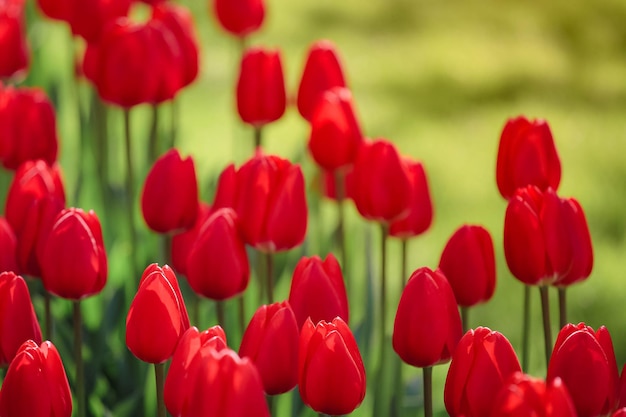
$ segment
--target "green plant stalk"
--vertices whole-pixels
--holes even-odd
[[[568,323],[567,318],[567,308],[566,291],[566,287],[558,287],[559,307],[559,328],[561,329]]]
[[[266,287],[268,304],[272,304],[274,302],[273,279],[274,270],[273,263],[273,253],[269,252],[265,254],[266,258]]]
[[[44,299],[45,321],[45,334],[44,336],[46,340],[52,340],[53,337],[52,332],[52,325],[51,302],[51,295],[48,291],[44,289]]]
[[[467,332],[469,329],[469,307],[463,306],[461,306],[460,309],[462,323],[463,333]]]
[[[178,131],[179,115],[179,105],[175,96],[171,101],[170,108],[171,113],[170,128],[170,137],[169,148],[175,148],[177,140]]]
[[[425,417],[432,417],[433,415],[432,385],[432,367],[424,367],[423,370],[423,379],[424,401],[424,413]]]
[[[522,361],[521,365],[524,372],[528,371],[529,358],[530,344],[530,311],[531,289],[529,285],[524,285],[523,312],[522,339]]]
[[[75,102],[78,120],[78,130],[77,134],[78,138],[76,164],[77,162],[76,170],[77,168],[76,179],[77,177],[74,199],[75,205],[78,206],[78,200],[81,193],[84,178],[83,171],[83,166],[85,158],[86,136],[86,124],[85,115],[83,111],[83,104],[80,95],[80,80],[76,72],[74,70],[72,78],[73,79],[74,95]],[[74,52],[72,59],[72,68],[76,68],[78,60],[75,41],[72,36],[69,41],[72,43],[71,48]]]
[[[335,192],[337,201],[338,219],[337,229],[342,271],[346,282],[346,288],[349,294],[353,288],[348,269],[348,265],[345,230],[345,207],[344,203],[345,195],[345,188],[344,184],[345,180],[345,172],[340,169],[334,170]]]
[[[256,151],[256,150],[262,146],[262,129],[259,125],[259,127],[254,127],[254,145],[253,156]]]
[[[124,109],[124,123],[127,173],[126,174],[127,208],[127,218],[130,235],[130,254],[131,270],[137,281],[141,277],[137,270],[137,233],[135,228],[134,211],[135,203],[134,168],[132,153],[132,141],[131,132],[130,109]]]
[[[243,336],[246,326],[245,306],[245,302],[244,293],[243,293],[238,297],[239,317],[239,324],[241,335]]]
[[[546,361],[546,367],[549,365],[552,348],[552,340],[551,331],[550,314],[549,301],[548,286],[542,284],[539,288],[541,299],[542,311],[544,334],[544,342]]]
[[[94,122],[96,146],[95,158],[96,160],[98,177],[103,207],[106,211],[108,206],[107,202],[110,201],[108,175],[108,164],[109,159],[107,142],[108,136],[107,108],[96,92],[91,90],[94,115]],[[108,218],[105,212],[105,218]]]
[[[172,265],[171,253],[172,249],[172,244],[173,234],[171,233],[166,233],[162,235],[162,251],[163,251],[162,255],[163,263],[167,265]]]
[[[73,302],[73,314],[74,336],[74,349],[76,368],[76,374],[75,383],[77,406],[77,417],[85,417],[86,413],[85,400],[85,389],[84,364],[82,354],[82,317],[80,304],[80,300],[78,300]]]
[[[216,301],[216,307],[217,317],[218,323],[222,329],[226,329],[225,324],[226,326],[225,315],[225,305],[223,301]]]
[[[388,415],[390,410],[390,405],[391,398],[387,397],[387,389],[384,385],[387,369],[387,347],[386,333],[387,301],[387,277],[386,273],[387,265],[387,247],[388,227],[384,222],[381,226],[381,276],[379,305],[379,359],[377,373],[377,380],[380,382],[375,386],[377,387],[374,401],[373,414],[374,417],[381,415]]]
[[[194,292],[193,291],[192,308],[192,321],[193,325],[197,327],[201,327],[199,324],[199,318],[200,314],[199,314],[201,298],[199,295]]]
[[[276,408],[276,400],[275,396],[271,395],[266,395],[266,397],[269,413],[271,417],[275,416]]]
[[[159,137],[158,133],[159,117],[159,104],[151,104],[151,121],[149,135],[148,163],[148,167],[152,166],[156,160],[159,154],[159,145],[158,141]]]
[[[166,417],[166,409],[164,401],[164,393],[165,371],[165,363],[157,363],[159,364],[154,364],[156,385],[157,407],[157,417]]]

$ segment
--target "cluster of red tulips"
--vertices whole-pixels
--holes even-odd
[[[74,76],[87,78],[103,102],[124,108],[127,138],[127,190],[130,238],[130,257],[136,265],[135,202],[139,202],[145,225],[168,241],[168,265],[151,264],[143,271],[126,319],[126,346],[139,360],[155,365],[158,415],[189,416],[269,416],[276,413],[274,398],[297,388],[303,403],[320,414],[343,416],[356,410],[368,392],[375,397],[374,415],[387,415],[398,406],[398,395],[387,395],[378,382],[391,378],[399,384],[391,390],[403,391],[400,361],[423,369],[425,414],[432,417],[432,367],[451,361],[443,393],[446,410],[452,417],[543,416],[626,416],[626,371],[620,377],[609,330],[567,323],[566,288],[589,277],[593,266],[592,242],[583,209],[575,199],[557,195],[561,174],[560,160],[547,122],[519,117],[505,123],[497,158],[496,181],[502,197],[509,201],[504,220],[504,251],[510,272],[527,287],[538,286],[542,301],[547,373],[544,379],[529,375],[524,350],[521,363],[507,338],[497,331],[469,325],[468,308],[490,300],[497,284],[494,245],[490,233],[481,225],[463,225],[449,238],[436,269],[422,267],[410,274],[404,271],[400,300],[390,298],[386,270],[388,237],[400,239],[405,266],[407,241],[428,231],[433,219],[433,208],[424,164],[399,153],[392,141],[365,138],[338,54],[331,41],[317,41],[308,50],[295,102],[310,129],[308,151],[320,170],[322,194],[338,203],[337,257],[332,253],[302,257],[294,267],[288,298],[275,300],[274,254],[299,247],[306,238],[309,219],[305,176],[300,165],[263,151],[262,128],[282,117],[289,102],[279,51],[256,46],[243,49],[235,94],[240,119],[254,131],[254,154],[239,167],[229,163],[221,172],[212,204],[199,201],[199,182],[192,157],[183,158],[174,146],[152,159],[141,192],[135,195],[129,123],[131,107],[142,104],[155,106],[172,99],[198,76],[199,52],[191,12],[168,1],[149,1],[150,15],[142,24],[128,18],[132,0],[37,0],[43,14],[66,23],[84,42],[81,70]],[[0,85],[0,163],[13,174],[0,227],[0,368],[9,367],[0,390],[0,417],[66,417],[72,414],[72,394],[60,355],[51,341],[50,294],[73,301],[76,368],[74,391],[79,417],[86,416],[81,336],[81,300],[100,293],[107,283],[108,263],[100,220],[94,212],[68,206],[57,156],[59,144],[54,108],[42,90],[13,86],[28,69],[29,54],[24,29],[24,0],[0,0],[0,75],[8,85]],[[344,207],[351,200],[362,217],[380,225],[382,236],[375,337],[358,345],[350,325],[349,301],[355,277],[348,275]],[[245,45],[265,19],[264,0],[214,0],[211,7],[222,27]],[[190,316],[176,275],[184,276],[193,293],[216,302],[217,325],[200,332],[194,313]],[[224,300],[239,298],[242,339],[238,349],[226,339]],[[25,279],[17,274],[41,279],[45,292],[45,329],[43,338]],[[262,302],[248,323],[243,302],[254,269]],[[552,344],[548,288],[558,288],[560,333]],[[377,343],[378,360],[363,361],[361,351]],[[393,330],[388,329],[388,312],[396,310]],[[390,348],[398,355],[389,363]]]

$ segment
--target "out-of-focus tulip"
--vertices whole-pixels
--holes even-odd
[[[408,213],[403,217],[391,223],[389,229],[390,236],[405,239],[419,235],[428,230],[432,223],[433,219],[433,207],[425,171],[423,166],[420,162],[407,159],[404,160],[405,167],[411,186],[409,209]]]
[[[0,61],[0,78],[10,78],[27,69],[29,62],[29,51],[24,24],[24,1],[18,0],[4,0],[0,5],[0,50],[2,50],[2,58]]]
[[[243,38],[255,31],[259,29],[263,22],[265,15],[265,7],[264,0],[211,0],[213,3],[213,9],[219,23],[223,29],[235,36]]]
[[[18,271],[16,255],[16,236],[11,226],[4,217],[0,216],[0,271]]]
[[[626,365],[623,366],[620,378],[619,401],[618,408],[621,408],[626,407]]]
[[[28,340],[31,339],[37,343],[41,343],[42,338],[40,327],[34,310],[32,305],[28,288],[23,278],[12,272],[2,272],[0,275],[0,366],[5,367],[12,361],[21,345]]]
[[[236,92],[238,113],[243,121],[248,124],[259,127],[277,120],[284,114],[286,106],[286,95],[280,50],[270,50],[258,47],[253,47],[246,50],[242,58]]]
[[[514,373],[496,397],[491,413],[491,417],[577,417],[576,411],[566,387],[558,377],[547,383],[541,379],[533,378],[520,372]]]
[[[37,3],[42,12],[48,17],[52,19],[65,21],[68,22],[71,18],[72,14],[73,2],[75,0],[37,0]]]
[[[462,338],[453,354],[444,389],[444,400],[447,412],[453,417],[482,417],[490,415],[495,397],[505,384],[509,377],[516,372],[520,372],[521,368],[514,350],[509,341],[500,333],[484,327],[469,330]]]
[[[197,356],[203,356],[202,351],[209,349],[221,350],[226,348],[226,336],[223,330],[220,326],[214,326],[200,333],[196,327],[191,327],[185,331],[181,337],[174,353],[166,378],[164,388],[164,400],[167,408],[170,413],[175,416],[181,416],[188,400],[188,395],[192,383],[191,379],[193,372],[192,365]]]
[[[192,289],[199,295],[216,300],[223,300],[234,296],[244,291],[248,285],[250,273],[248,260],[245,245],[239,234],[239,218],[233,209],[225,208],[214,212],[202,226],[187,258],[187,279]]]
[[[526,284],[537,285],[556,283],[567,285],[581,280],[589,276],[593,265],[593,255],[590,237],[583,211],[574,199],[560,199],[551,188],[542,193],[537,187],[530,186],[519,190],[510,200],[506,212],[504,230],[504,246],[507,263],[512,274],[519,280]]]
[[[150,363],[161,363],[172,357],[182,335],[190,326],[189,320],[183,298],[174,272],[166,265],[162,268],[156,264],[152,264],[147,267],[142,276],[137,293],[131,304],[126,321],[126,345],[133,354],[142,361]]]
[[[106,283],[107,277],[107,261],[99,219],[93,211],[85,212],[81,209],[70,208],[64,210],[59,213],[47,237],[43,243],[43,250],[39,260],[41,268],[44,287],[51,293],[66,299],[79,300],[100,292]]]
[[[560,182],[561,174],[561,167],[560,162],[549,126],[544,120],[530,120],[523,116],[508,120],[501,134],[497,160],[496,176],[498,188],[502,196],[506,199],[511,198],[517,189],[533,184],[543,191],[549,188],[557,190]]]
[[[547,380],[551,381],[558,377],[562,380],[571,395],[579,417],[589,417],[609,414],[618,405],[619,395],[619,375],[611,337],[607,329],[603,326],[596,331],[582,323],[577,325],[569,324],[562,328],[558,335],[548,367]]]
[[[193,159],[189,157],[183,160],[177,149],[171,149],[156,161],[147,175],[141,197],[141,204],[143,216],[149,227],[156,232],[163,233],[171,232],[192,227],[197,217],[198,202],[198,187]]]
[[[51,342],[45,341],[39,347],[36,342],[29,340],[22,344],[9,367],[0,392],[0,414],[4,417],[21,417],[25,416],[34,417],[70,417],[72,412],[72,398],[66,374],[61,359],[57,350]]]
[[[623,407],[618,409],[610,416],[613,417],[626,417],[626,407]]]
[[[418,367],[428,367],[443,363],[448,362],[463,333],[461,321],[454,295],[448,282],[440,270],[433,271],[428,268],[424,267],[414,271],[402,293],[395,319],[393,335],[393,348],[403,361],[410,365]]]
[[[353,199],[360,214],[367,219],[387,224],[399,219],[409,211],[411,199],[411,183],[396,148],[392,143],[385,140],[381,139],[372,142],[366,143],[361,147],[354,165],[353,176]]]
[[[323,169],[331,171],[353,164],[363,140],[361,129],[354,113],[352,95],[347,88],[337,87],[325,92],[320,97],[311,116],[311,131],[308,145],[310,153],[317,164]]]
[[[335,416],[350,413],[360,405],[364,398],[366,389],[366,378],[364,366],[355,339],[348,326],[341,318],[337,317],[330,322],[322,320],[315,325],[309,318],[302,328],[300,337],[299,358],[298,385],[301,397],[305,404],[317,412]]]
[[[345,87],[346,85],[342,67],[340,63],[336,49],[333,43],[327,40],[320,40],[311,45],[308,52],[298,91],[297,102],[298,109],[303,118],[311,122],[314,110],[324,92],[335,87]]]
[[[336,317],[341,317],[347,324],[349,319],[349,311],[348,300],[343,276],[340,265],[333,254],[329,253],[324,261],[318,256],[301,258],[294,270],[289,297],[289,302],[295,314],[300,329],[308,317],[315,323],[321,320],[330,321]]]
[[[249,357],[256,366],[262,379],[265,392],[269,395],[275,395],[284,393],[294,388],[297,383],[299,335],[299,330],[294,313],[287,301],[268,305],[263,305],[256,311],[244,333],[239,351],[241,358]]]
[[[258,149],[256,155],[237,170],[231,165],[226,168],[220,177],[213,208],[232,207],[237,212],[243,237],[246,243],[264,252],[276,252],[290,249],[301,244],[305,236],[307,224],[307,209],[303,175],[301,167],[277,156],[265,155]]]
[[[489,300],[494,294],[496,282],[496,271],[494,247],[490,233],[483,226],[473,225],[464,225],[455,231],[448,241],[440,259],[439,266],[453,289],[457,302],[460,306],[469,307]]]
[[[202,226],[212,213],[209,205],[203,202],[200,202],[197,211],[196,220],[193,227],[183,232],[176,234],[172,237],[171,250],[171,257],[172,265],[175,271],[182,274],[187,275],[187,262],[188,256],[197,238]]]
[[[57,160],[58,141],[54,108],[44,92],[37,88],[10,88],[3,89],[0,85],[0,161],[5,168],[15,170],[22,164],[27,161],[42,159],[49,164],[53,164]]]

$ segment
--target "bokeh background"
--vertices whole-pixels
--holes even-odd
[[[622,0],[527,0],[435,0],[267,0],[267,19],[261,32],[253,36],[250,43],[282,48],[289,92],[295,95],[308,46],[317,39],[330,38],[338,48],[364,131],[368,137],[385,137],[396,143],[402,153],[421,160],[426,167],[436,215],[431,230],[409,243],[409,270],[422,266],[436,267],[447,238],[463,223],[482,224],[491,231],[496,246],[498,282],[494,299],[470,312],[471,326],[484,325],[504,333],[519,350],[523,287],[508,273],[501,245],[505,203],[496,189],[495,168],[499,136],[506,119],[520,114],[549,121],[564,170],[559,195],[578,198],[586,213],[595,250],[595,265],[590,279],[569,289],[569,316],[572,323],[583,321],[595,328],[605,324],[612,334],[619,368],[626,362],[626,277],[626,23],[626,3]],[[219,29],[205,1],[180,0],[194,12],[202,50],[200,78],[179,96],[179,148],[195,158],[204,201],[211,201],[217,175],[230,162],[242,163],[252,152],[252,131],[241,125],[235,109],[234,90],[240,53],[238,43]],[[130,276],[124,232],[115,231],[115,212],[103,221],[110,262],[109,284],[103,294],[84,303],[89,337],[90,407],[95,415],[132,416],[144,403],[150,411],[152,385],[149,369],[128,359],[122,326],[136,279]],[[93,156],[89,152],[77,163],[79,139],[72,77],[74,49],[68,27],[46,19],[29,3],[29,36],[34,59],[25,84],[44,86],[56,104],[62,143],[60,156],[68,190],[75,188],[79,168],[88,178],[95,173]],[[350,205],[348,222],[349,270],[358,286],[351,295],[353,328],[370,313],[371,281],[378,276],[378,228],[363,221]],[[278,299],[287,297],[292,267],[302,254],[324,254],[333,248],[332,236],[336,218],[333,204],[313,196],[308,239],[303,248],[279,257]],[[281,120],[264,129],[265,150],[302,163],[313,195],[316,169],[306,152],[308,128],[293,106]],[[109,123],[113,187],[123,188],[122,112],[111,109]],[[533,292],[531,374],[545,375],[538,291]],[[140,154],[147,138],[149,108],[133,109],[135,148]],[[103,210],[94,182],[87,179],[78,198],[69,198],[70,204]],[[141,223],[142,260],[160,262],[159,240]],[[419,405],[421,371],[406,369],[407,403]],[[393,300],[399,298],[400,244],[393,242],[390,263]],[[445,416],[441,395],[447,366],[435,368],[435,410]],[[70,304],[57,299],[53,307],[59,315],[69,314]],[[202,326],[214,325],[212,307],[205,306]],[[146,375],[140,381],[124,379],[124,371]],[[68,327],[66,351],[71,359],[71,335]],[[144,166],[137,180],[143,182],[148,168]],[[139,7],[135,14],[139,18],[146,12]],[[551,303],[556,308],[556,291]]]

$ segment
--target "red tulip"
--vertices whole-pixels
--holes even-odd
[[[599,328],[597,332],[582,322],[577,325],[569,324],[562,328],[558,335],[548,367],[547,380],[551,381],[558,377],[562,380],[571,395],[579,417],[589,417],[608,414],[617,406],[619,398],[619,375],[611,337],[607,329],[603,326]]]
[[[626,407],[624,407],[616,410],[611,416],[612,417],[626,417]]]
[[[295,314],[300,329],[309,316],[315,324],[321,320],[329,321],[336,317],[340,317],[347,323],[349,319],[349,311],[347,294],[341,268],[334,255],[330,253],[323,262],[319,256],[302,257],[296,266],[293,275],[289,297],[289,302]]]
[[[626,407],[626,365],[623,366],[620,378],[620,380],[619,401],[618,408]]]
[[[346,83],[343,72],[334,44],[327,40],[321,40],[316,42],[309,48],[302,76],[299,85],[297,101],[298,110],[304,119],[311,121],[314,110],[324,92],[334,87],[345,87]]]
[[[29,63],[29,49],[27,41],[24,20],[24,1],[6,0],[0,3],[0,48],[3,52],[0,62],[0,78],[10,78],[23,71],[27,70]]]
[[[385,223],[389,223],[400,218],[407,213],[410,207],[411,191],[410,181],[394,145],[386,140],[379,139],[373,142],[364,144],[361,148],[354,165],[353,178],[353,199],[360,214],[367,219]]]
[[[590,274],[593,262],[591,242],[584,215],[580,206],[574,199],[560,199],[553,190],[549,189],[542,193],[537,187],[531,186],[518,190],[510,200],[506,213],[504,231],[504,246],[507,263],[513,275],[522,282],[531,285],[540,285],[554,283],[565,285],[582,280]]]
[[[191,384],[191,379],[193,368],[199,366],[193,363],[198,356],[203,357],[203,351],[210,349],[214,349],[218,351],[226,348],[226,336],[223,330],[220,326],[215,326],[200,333],[196,327],[191,327],[185,331],[181,337],[174,353],[166,378],[164,388],[164,398],[165,404],[168,410],[172,415],[177,416],[184,415],[183,410],[187,410],[188,395]]]
[[[245,245],[239,234],[239,220],[237,214],[231,209],[226,208],[215,211],[205,222],[198,233],[196,241],[191,248],[187,260],[187,279],[192,289],[199,295],[216,300],[223,300],[236,296],[245,290],[249,282],[250,270]]]
[[[331,171],[354,164],[359,149],[363,142],[363,136],[361,129],[354,113],[352,95],[348,89],[340,87],[336,87],[321,94],[311,115],[311,132],[308,146],[311,154],[316,163],[325,170]]]
[[[259,29],[263,22],[265,15],[265,9],[264,0],[212,0],[215,15],[222,28],[233,35],[242,38]]]
[[[280,50],[269,50],[257,47],[247,49],[242,58],[240,71],[237,86],[237,106],[240,117],[246,123],[258,127],[277,120],[281,118],[285,111],[286,105],[286,95]]]
[[[5,367],[12,361],[21,345],[28,340],[31,339],[37,343],[41,343],[42,337],[40,328],[31,300],[28,288],[22,277],[16,275],[12,272],[2,272],[0,275],[0,367]]]
[[[496,271],[494,247],[490,233],[483,226],[473,225],[464,225],[455,231],[448,241],[440,259],[439,266],[450,284],[455,295],[457,302],[460,306],[469,307],[487,301],[493,296],[496,283]]]
[[[521,369],[518,359],[510,343],[502,334],[484,327],[480,327],[470,330],[462,337],[452,357],[452,361],[447,375],[444,392],[444,400],[447,411],[451,417],[483,417],[489,415],[493,406],[495,397],[505,384],[509,377]]]
[[[194,163],[191,157],[182,160],[178,149],[171,149],[157,160],[147,175],[141,197],[141,205],[144,218],[149,227],[156,232],[165,233],[192,227],[196,219],[198,204],[198,188]]]
[[[523,116],[513,119],[509,119],[504,128],[500,140],[497,161],[497,185],[502,196],[507,199],[511,198],[517,189],[530,185],[534,185],[544,192],[547,188],[558,189],[561,176],[561,169],[560,162],[548,124],[543,120],[536,120],[530,121]]]
[[[305,404],[317,412],[332,415],[349,414],[360,405],[364,398],[366,387],[366,378],[364,366],[355,339],[348,326],[341,318],[337,317],[330,322],[322,320],[315,325],[309,318],[302,328],[300,337],[298,383],[300,395]]]
[[[425,232],[431,226],[433,218],[433,208],[428,183],[423,165],[419,162],[405,159],[404,163],[411,186],[409,209],[408,213],[403,217],[395,221],[390,224],[389,232],[390,236],[405,239],[419,235]]]
[[[79,300],[100,292],[106,283],[107,275],[107,261],[99,219],[93,211],[85,212],[81,209],[69,208],[62,211],[58,214],[48,235],[43,244],[43,250],[39,259],[44,287],[51,293],[66,299]]]
[[[4,217],[0,216],[0,271],[18,271],[16,255],[16,239],[14,231],[8,222]]]
[[[244,333],[239,351],[241,358],[249,357],[258,369],[266,394],[271,395],[281,394],[291,390],[296,386],[297,382],[299,334],[299,328],[293,311],[287,301],[268,305],[263,305],[256,311]]]
[[[198,213],[193,227],[183,232],[176,234],[172,237],[171,248],[171,257],[172,265],[175,271],[182,274],[187,275],[187,262],[188,256],[197,238],[202,226],[212,213],[209,205],[200,201],[197,211]]]
[[[47,16],[52,19],[60,20],[68,22],[71,18],[73,5],[73,0],[37,0],[37,3],[42,12]]]
[[[264,252],[275,252],[290,249],[302,243],[306,232],[307,222],[307,209],[303,175],[300,166],[273,155],[267,156],[260,151],[236,171],[233,165],[226,168],[220,177],[213,208],[233,207],[239,217],[242,234],[246,243]]]
[[[4,417],[21,417],[25,416],[34,417],[70,417],[72,412],[72,398],[66,374],[61,359],[57,350],[51,342],[45,341],[39,346],[31,339],[22,344],[9,367],[0,392],[0,414]]]
[[[41,159],[52,165],[57,159],[58,140],[56,128],[56,120],[54,108],[44,92],[36,88],[9,88],[3,89],[0,85],[0,161],[5,168],[15,170],[26,161]]]
[[[433,271],[425,267],[415,270],[402,293],[395,319],[393,335],[393,348],[403,361],[410,365],[418,367],[428,367],[443,363],[448,362],[463,333],[461,321],[454,295],[450,286],[444,275],[439,270]]]
[[[190,326],[189,320],[183,298],[173,271],[167,265],[162,268],[155,263],[146,268],[141,279],[137,293],[131,304],[126,321],[126,345],[133,354],[142,361],[150,363],[161,363],[172,357],[182,335]]]
[[[578,417],[571,398],[563,382],[557,378],[548,383],[540,379],[533,378],[518,371],[510,377],[506,384],[495,398],[494,404],[491,413],[491,417]]]

